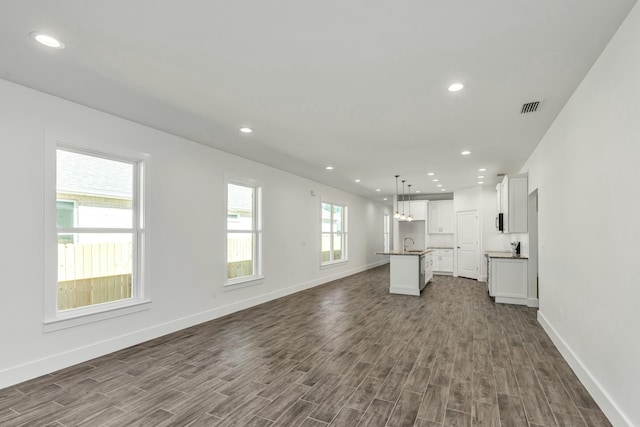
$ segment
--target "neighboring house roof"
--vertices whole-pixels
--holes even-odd
[[[133,169],[132,164],[57,149],[57,191],[66,193],[79,194],[86,194],[119,198],[131,199],[133,194]]]

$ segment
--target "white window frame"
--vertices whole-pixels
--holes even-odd
[[[348,207],[345,205],[328,201],[322,201],[320,207],[320,258],[321,266],[329,266],[348,262]],[[327,204],[331,206],[330,210],[331,214],[330,220],[331,228],[331,232],[322,232],[322,205]],[[338,206],[342,208],[342,223],[343,227],[341,232],[335,232],[333,229],[333,206]],[[343,257],[338,260],[334,260],[334,253],[333,244],[335,235],[341,235],[343,244]],[[330,237],[330,254],[329,261],[323,262],[322,259],[322,236],[329,233]]]
[[[383,244],[384,252],[389,252],[390,250],[390,214],[384,214],[383,219]]]
[[[224,190],[224,229],[225,233],[224,246],[224,276],[223,287],[227,289],[240,288],[248,285],[260,283],[264,278],[263,272],[262,249],[263,234],[262,201],[262,185],[257,180],[251,179],[231,177],[225,177]],[[254,241],[253,250],[253,262],[254,264],[253,275],[230,279],[227,277],[228,256],[227,249],[228,233],[242,233],[253,234]],[[228,189],[230,184],[251,188],[254,190],[254,194],[252,210],[252,230],[229,230],[228,225]]]
[[[45,136],[44,165],[45,182],[44,189],[44,268],[45,276],[43,281],[44,291],[43,331],[46,333],[142,311],[149,308],[150,298],[149,288],[146,284],[145,275],[145,253],[146,235],[144,215],[144,175],[146,167],[145,154],[132,152],[115,148],[106,153],[103,148],[98,149],[90,143],[86,144],[69,143],[69,138],[63,138],[47,132]],[[57,149],[133,164],[134,168],[133,219],[132,228],[78,228],[76,222],[74,227],[58,229],[56,224],[57,162]],[[110,233],[132,233],[133,253],[132,278],[132,297],[127,299],[81,307],[62,311],[58,310],[57,273],[57,232],[67,232],[71,234],[78,230],[83,232]]]

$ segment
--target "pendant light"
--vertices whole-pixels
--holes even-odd
[[[409,184],[408,187],[408,196],[409,210],[409,214],[406,220],[410,222],[413,221],[413,217],[411,214],[411,201],[410,197],[411,193],[411,184]]]
[[[400,216],[399,209],[399,204],[398,185],[398,181],[399,175],[395,175],[396,183],[396,211],[394,215],[395,220],[396,219],[399,219],[401,215]]]
[[[403,187],[402,200],[402,211],[403,211],[400,217],[400,220],[403,221],[407,218],[404,212],[404,208],[405,192],[405,184],[406,180],[402,180]]]

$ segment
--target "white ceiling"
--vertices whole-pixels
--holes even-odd
[[[518,171],[637,0],[315,0],[181,0],[109,0],[2,0],[0,7],[0,77],[362,195],[378,199],[395,192],[394,175],[399,174],[424,194],[438,191],[427,172],[434,171],[447,192],[476,185],[479,167],[487,168],[485,183],[496,183],[496,173]],[[29,34],[35,30],[56,36],[66,44],[65,50],[53,50],[36,44]],[[538,113],[520,115],[522,103],[544,99]],[[457,94],[446,91],[452,82],[463,82],[466,88]],[[256,129],[249,136],[238,132],[241,125]],[[465,148],[473,152],[465,158],[459,154]],[[336,168],[326,172],[326,164]]]

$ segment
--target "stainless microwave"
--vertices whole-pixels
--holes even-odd
[[[501,232],[504,232],[504,215],[503,213],[499,213],[496,217],[496,229]]]

